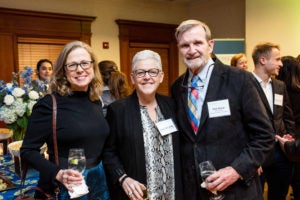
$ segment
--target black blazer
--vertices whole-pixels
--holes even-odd
[[[271,81],[274,102],[275,102],[275,95],[282,95],[283,99],[282,101],[282,105],[278,105],[273,103],[273,114],[265,94],[258,80],[254,76],[255,85],[258,92],[261,98],[265,108],[267,111],[269,119],[272,123],[274,130],[274,134],[282,136],[287,133],[295,136],[295,127],[293,113],[290,102],[285,83],[279,80],[272,78]],[[276,142],[270,154],[263,164],[263,168],[264,167],[268,166],[275,162],[276,162],[276,157],[272,155],[276,152],[280,152],[280,155],[285,156],[280,147]]]
[[[257,169],[261,164],[272,147],[274,142],[273,129],[266,112],[251,79],[253,76],[248,72],[222,64],[219,60],[216,59],[209,83],[202,110],[201,119],[197,135],[195,135],[190,124],[188,115],[187,98],[188,88],[183,85],[187,85],[188,71],[174,82],[171,88],[172,95],[175,99],[177,104],[177,114],[179,126],[182,132],[181,145],[184,191],[184,199],[194,200],[203,199],[208,199],[208,193],[206,189],[199,188],[201,183],[198,166],[199,163],[206,160],[211,160],[217,169],[223,168],[227,166],[231,166],[240,174],[242,178],[225,190],[226,199],[233,200],[257,200],[262,194],[260,190],[259,181],[257,174]],[[230,116],[216,117],[209,117],[207,102],[229,99]]]
[[[272,122],[275,132],[276,135],[278,135],[282,136],[287,133],[294,135],[295,133],[295,126],[292,108],[290,102],[288,93],[286,89],[285,83],[279,80],[272,78],[271,85],[272,85],[273,95],[273,99],[275,99],[275,94],[277,94],[282,95],[283,99],[282,105],[273,105],[273,114],[272,112],[264,92],[256,78],[254,78],[255,80],[255,85],[258,92],[261,98],[265,108],[267,111],[269,118]]]
[[[107,120],[110,126],[110,135],[105,145],[103,161],[104,166],[112,199],[116,200],[119,199],[129,199],[122,189],[119,185],[118,178],[125,173],[130,177],[142,183],[146,184],[145,152],[144,150],[143,131],[141,121],[140,109],[136,92],[132,92],[134,93],[123,99],[110,104],[107,111]],[[179,138],[179,132],[172,133],[174,155],[175,175],[175,198],[178,200],[182,200],[182,185],[180,167]],[[156,99],[161,110],[166,120],[167,119],[172,118],[176,123],[175,108],[175,103],[171,98],[157,94]]]
[[[290,156],[295,156],[299,159],[296,161],[300,161],[300,138],[296,139],[295,141],[291,142],[286,142],[284,146],[284,148],[287,154],[292,155]]]

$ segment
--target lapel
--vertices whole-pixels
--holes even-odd
[[[195,141],[196,135],[195,135],[189,119],[188,108],[188,79],[189,75],[188,68],[185,73],[185,74],[182,75],[181,80],[179,80],[178,85],[179,83],[178,89],[179,87],[179,97],[181,102],[183,102],[182,107],[183,105],[183,114],[182,112],[180,118],[178,117],[179,122],[181,125],[183,130],[186,130],[187,135],[191,141]]]
[[[143,167],[145,163],[143,158],[145,154],[143,146],[144,146],[143,133],[143,129],[141,120],[140,107],[137,95],[135,90],[128,98],[128,102],[126,104],[126,110],[124,114],[124,115],[128,116],[126,117],[129,123],[126,127],[127,129],[128,127],[128,131],[124,131],[127,133],[131,135],[132,135],[132,141],[131,141],[134,146],[135,151],[134,153],[136,157],[137,161],[136,165],[135,167],[139,170],[143,170],[144,167]]]
[[[222,63],[218,60],[216,60],[214,66],[208,85],[207,91],[203,105],[202,110],[200,123],[198,131],[197,136],[198,139],[204,136],[206,134],[201,133],[205,124],[206,123],[209,116],[207,104],[207,102],[215,101],[220,99],[216,98],[219,96],[219,90],[224,82],[225,77],[226,73],[226,69]]]
[[[272,78],[272,83],[273,99],[273,115],[276,116],[277,116],[278,110],[278,106],[275,106],[275,94],[283,95],[283,91],[282,88],[279,83],[276,79]]]
[[[271,118],[273,118],[273,114],[267,99],[265,94],[259,82],[254,76],[253,74],[253,77],[255,85],[256,88],[267,111],[269,116],[271,116]],[[274,88],[273,81],[272,79],[271,86],[272,84],[273,97],[274,99]]]

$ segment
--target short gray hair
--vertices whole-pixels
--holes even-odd
[[[182,35],[181,34],[190,29],[197,26],[201,26],[204,30],[206,35],[206,40],[208,41],[212,39],[210,28],[203,22],[198,20],[190,19],[182,22],[181,23],[176,29],[175,36],[178,42],[178,38]]]
[[[132,62],[132,72],[134,71],[136,67],[136,63],[141,60],[150,59],[152,59],[156,61],[157,66],[159,70],[162,70],[162,67],[161,58],[159,54],[151,50],[144,50],[137,52],[134,56]]]

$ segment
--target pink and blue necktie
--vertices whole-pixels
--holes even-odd
[[[199,125],[200,119],[200,113],[199,113],[197,105],[199,93],[198,90],[198,86],[197,82],[198,82],[199,78],[198,76],[194,76],[191,81],[191,87],[190,92],[188,98],[188,111],[190,119],[190,122],[191,124],[195,134],[197,133]]]

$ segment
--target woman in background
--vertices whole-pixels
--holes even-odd
[[[237,67],[241,69],[247,70],[248,68],[246,55],[242,53],[238,53],[240,54],[235,54],[232,58],[230,64],[232,66]]]
[[[119,71],[117,66],[115,62],[109,60],[106,60],[99,62],[98,65],[104,84],[103,92],[101,96],[101,100],[103,105],[103,112],[106,117],[106,114],[107,106],[114,101],[125,97],[129,95],[131,91],[126,78],[126,75]]]
[[[280,67],[279,74],[276,78],[285,82],[291,103],[293,111],[295,124],[295,129],[296,141],[292,142],[287,142],[285,146],[284,144],[284,148],[288,154],[292,154],[290,155],[296,154],[297,150],[299,153],[300,128],[300,103],[299,105],[300,99],[300,64],[297,59],[291,56],[283,56],[282,59],[283,67]],[[295,163],[294,172],[292,183],[293,193],[295,200],[300,200],[300,161]],[[284,142],[288,140],[288,136],[283,140],[277,137],[281,143],[286,143]],[[295,155],[300,157],[300,155]]]
[[[52,122],[53,104],[50,94],[46,95],[35,104],[28,125],[26,134],[21,149],[21,154],[22,160],[26,161],[29,165],[38,171],[40,176],[38,184],[44,191],[51,193],[58,186],[60,190],[59,199],[65,200],[70,199],[69,194],[75,194],[71,184],[76,184],[83,183],[84,178],[89,190],[89,193],[77,199],[83,200],[96,199],[103,200],[109,199],[109,194],[107,189],[105,176],[101,172],[101,168],[102,150],[105,141],[109,133],[109,127],[103,115],[102,110],[101,103],[99,98],[102,91],[102,82],[98,67],[95,64],[95,57],[89,45],[79,41],[75,41],[65,45],[58,58],[54,68],[54,72],[50,84],[51,93],[56,96],[57,106],[57,139],[59,166],[54,163],[54,156],[52,130]],[[70,148],[83,148],[85,153],[86,161],[86,168],[82,174],[74,170],[68,168],[68,156]],[[48,147],[49,160],[46,160],[40,153],[40,148],[45,142]],[[37,191],[35,197],[41,199],[45,198]]]
[[[42,90],[37,92],[44,93],[45,95],[49,87],[49,84],[50,78],[53,72],[53,65],[51,61],[47,59],[42,59],[38,61],[36,67],[36,73],[38,77],[37,79],[32,81],[33,87],[37,90]]]

